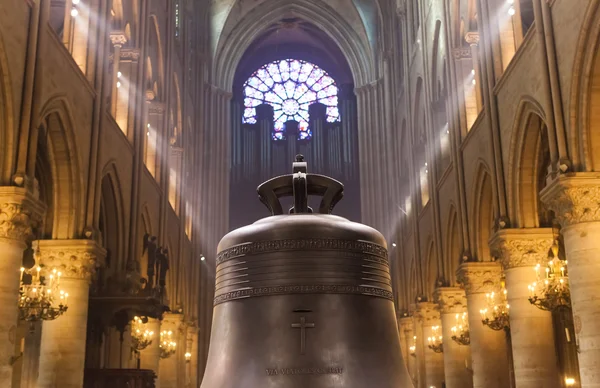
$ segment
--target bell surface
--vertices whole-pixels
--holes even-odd
[[[260,199],[276,214],[231,232],[220,241],[216,263],[216,283],[210,348],[202,388],[324,388],[329,387],[358,388],[404,388],[413,387],[402,358],[385,240],[375,229],[330,214],[314,214],[307,204],[307,195],[323,195],[319,211],[328,213],[342,196],[343,186],[332,178],[306,173],[306,164],[298,157],[294,167],[294,174],[275,178],[259,186]],[[278,199],[284,196],[294,196],[294,205],[289,214],[283,215]]]

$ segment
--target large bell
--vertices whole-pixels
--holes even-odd
[[[326,176],[307,173],[306,163],[299,154],[293,167],[293,174],[271,179],[258,187],[259,197],[274,215],[228,233],[219,244],[216,265],[216,287],[210,347],[202,388],[408,388],[412,385],[401,354],[385,240],[381,234],[372,228],[329,214],[343,194],[343,184]],[[318,214],[313,213],[307,201],[309,194],[322,196]],[[279,197],[293,196],[293,208],[284,216]]]

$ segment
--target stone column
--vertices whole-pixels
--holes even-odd
[[[469,321],[471,344],[471,352],[473,375],[473,388],[505,388],[510,387],[508,350],[505,333],[501,331],[495,331],[482,324],[480,310],[487,308],[486,294],[493,291],[498,292],[502,269],[500,263],[490,262],[469,262],[461,264],[457,272],[458,280],[465,288]]]
[[[186,366],[187,376],[186,387],[193,388],[198,387],[198,357],[199,353],[198,344],[198,329],[195,323],[193,323],[187,326],[187,350],[191,355],[190,359]]]
[[[465,36],[465,40],[470,46],[474,72],[473,77],[475,81],[475,87],[474,85],[476,99],[477,109],[478,114],[482,110],[483,104],[482,92],[481,83],[481,69],[479,63],[479,32],[468,32]]]
[[[537,280],[535,268],[536,264],[542,264],[542,269],[548,260],[548,253],[552,245],[553,239],[552,228],[531,228],[529,229],[504,229],[497,232],[490,241],[492,255],[501,261],[506,278],[506,284],[508,303],[510,307],[510,323],[514,372],[516,388],[557,388],[561,386],[557,370],[557,363],[552,316],[551,312],[544,311],[532,305],[529,301],[530,294],[528,286]]]
[[[173,332],[172,337],[177,343],[176,347],[177,351],[169,357],[164,359],[160,359],[158,376],[159,378],[161,388],[178,388],[178,379],[179,373],[178,369],[181,350],[185,348],[185,344],[180,341],[179,331],[182,323],[183,315],[181,314],[165,313],[161,326],[161,330],[169,330]]]
[[[45,210],[42,204],[34,198],[25,189],[17,187],[0,187],[0,303],[3,307],[0,316],[0,387],[10,387],[12,380],[12,371],[11,360],[14,355],[18,313],[17,303],[19,295],[19,270],[22,264],[23,252],[26,248],[26,241],[32,237],[32,228],[41,220],[41,216]]]
[[[443,353],[436,353],[428,347],[428,337],[433,336],[433,326],[441,326],[439,311],[437,309],[437,305],[431,302],[423,302],[418,304],[416,315],[418,315],[423,327],[423,336],[417,340],[423,343],[423,358],[425,365],[425,371],[424,382],[426,388],[441,388],[444,381],[444,357]]]
[[[79,388],[83,385],[88,311],[89,284],[97,266],[102,263],[105,257],[106,251],[93,240],[39,240],[38,244],[40,252],[40,265],[46,272],[56,269],[62,273],[60,288],[68,294],[68,311],[56,320],[44,322],[41,341],[38,388]]]
[[[161,322],[157,319],[149,318],[145,328],[154,333],[152,343],[146,348],[140,351],[140,369],[153,370],[157,376],[159,372],[160,350],[160,338]],[[159,388],[159,379],[155,379],[156,388]]]
[[[600,327],[598,320],[600,311],[600,173],[577,173],[573,174],[561,175],[541,192],[541,199],[555,214],[557,221],[561,223],[568,266],[572,306],[579,351],[579,363],[581,383],[582,388],[600,387]]]
[[[128,41],[124,33],[125,32],[117,31],[115,32],[111,32],[110,37],[111,42],[114,47],[114,52],[112,66],[112,73],[110,91],[111,89],[111,106],[110,111],[112,116],[116,119],[117,106],[118,102],[118,97],[120,82],[118,75],[120,70],[120,65],[121,49],[123,45]]]
[[[456,314],[462,314],[467,310],[467,304],[465,292],[462,288],[455,287],[436,288],[435,298],[440,308],[443,340],[444,352],[444,368],[446,388],[473,388],[473,379],[467,367],[470,364],[471,354],[470,346],[460,345],[452,339],[452,328],[456,323]]]
[[[416,360],[415,355],[411,355],[410,347],[415,344],[414,335],[415,337],[413,326],[413,318],[407,316],[399,319],[399,327],[401,334],[403,353],[404,360],[405,362],[413,383],[417,382]]]

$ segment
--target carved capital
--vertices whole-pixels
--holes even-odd
[[[131,61],[138,62],[140,57],[140,49],[138,48],[123,48],[120,53],[120,59],[123,61]]]
[[[414,321],[413,323],[413,318],[409,316],[410,317],[405,317],[401,318],[398,322],[399,322],[400,330],[404,332],[409,332],[413,331],[413,327]]]
[[[470,45],[478,45],[479,43],[479,33],[477,32],[467,32],[465,35],[465,41]]]
[[[165,104],[161,102],[156,102],[154,101],[149,104],[148,111],[149,114],[163,114],[165,111]]]
[[[452,50],[452,54],[455,60],[467,59],[471,59],[471,51],[470,47],[459,47],[461,48],[456,48]]]
[[[452,314],[461,313],[465,311],[467,306],[466,295],[465,290],[458,287],[441,287],[436,289],[434,295],[434,299],[439,307],[439,311],[443,314]]]
[[[494,235],[490,241],[490,245],[491,255],[501,262],[504,270],[517,267],[532,267],[547,260],[549,251],[554,240],[551,228],[528,228],[526,229],[504,229],[500,230]]]
[[[110,33],[110,37],[111,43],[115,46],[122,46],[127,42],[127,38],[124,32],[120,31],[114,31]]]
[[[0,187],[0,239],[7,239],[22,243],[25,243],[33,238],[33,229],[41,224],[42,219],[45,212],[45,206],[30,193],[25,188],[9,186]]]
[[[571,173],[560,175],[541,192],[541,200],[550,210],[554,211],[557,221],[564,227],[585,222],[596,222],[600,221],[600,174],[596,173]]]
[[[92,240],[79,239],[81,240],[39,240],[40,264],[44,269],[51,270],[56,269],[62,273],[64,278],[84,279],[90,281],[97,268],[104,264],[104,260],[106,256],[106,250]]]
[[[417,304],[416,309],[414,316],[426,326],[430,326],[439,324],[440,319],[440,315],[437,304],[432,302],[422,302]]]
[[[493,291],[497,291],[502,274],[502,268],[500,264],[496,262],[470,262],[461,264],[457,271],[457,280],[464,288],[467,295],[471,294],[492,292]]]

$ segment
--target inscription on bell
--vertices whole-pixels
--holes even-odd
[[[343,368],[339,367],[329,367],[325,368],[276,368],[266,369],[266,373],[268,376],[287,375],[326,375],[333,374],[338,375],[343,373]]]

